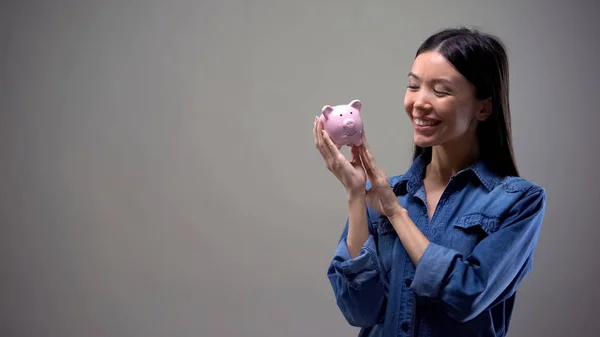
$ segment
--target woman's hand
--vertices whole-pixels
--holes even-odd
[[[350,161],[340,152],[338,147],[333,142],[328,135],[323,129],[323,121],[317,116],[314,122],[313,130],[316,148],[319,150],[325,162],[327,168],[333,173],[346,189],[348,193],[353,195],[360,194],[365,195],[366,179],[366,173],[361,163],[359,156],[359,151],[357,147],[352,147],[352,161]]]
[[[371,183],[371,188],[368,190],[366,195],[368,205],[381,214],[387,217],[391,220],[405,211],[403,207],[400,204],[391,186],[385,173],[379,168],[369,150],[365,138],[359,148],[359,153],[362,165],[363,165],[368,179]]]

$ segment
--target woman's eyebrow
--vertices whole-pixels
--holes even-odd
[[[409,72],[408,75],[408,77],[413,77],[418,80],[419,80],[419,77],[415,74],[413,72]]]
[[[431,82],[436,83],[448,84],[452,84],[453,83],[449,78],[443,77],[438,77],[440,78],[435,78],[431,80]],[[411,72],[409,72],[408,75],[408,77],[412,77],[417,80],[421,80],[420,79],[415,73]]]

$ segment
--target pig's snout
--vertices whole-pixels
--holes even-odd
[[[357,131],[357,124],[355,120],[353,119],[348,118],[343,121],[343,126],[344,134],[348,136],[350,136],[356,133]]]

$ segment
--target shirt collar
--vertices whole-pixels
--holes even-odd
[[[425,154],[421,154],[414,160],[406,173],[398,178],[393,184],[393,188],[397,195],[403,189],[413,194],[421,187],[426,166],[430,163],[430,157]],[[483,160],[480,160],[472,165],[458,172],[454,177],[454,179],[470,179],[474,178],[480,183],[490,192],[498,183],[498,176],[489,169]]]

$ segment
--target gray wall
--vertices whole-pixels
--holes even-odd
[[[312,143],[312,122],[322,105],[362,99],[368,139],[375,155],[388,174],[402,173],[409,165],[412,135],[402,105],[406,74],[419,43],[429,34],[446,26],[473,25],[500,36],[510,48],[512,102],[516,156],[523,175],[547,188],[550,200],[533,271],[520,290],[511,336],[591,336],[600,329],[597,243],[599,236],[600,196],[596,170],[600,156],[597,49],[597,11],[592,1],[560,5],[545,1],[458,1],[448,2],[382,1],[81,1],[2,1],[0,13],[0,224],[0,336],[55,337],[138,336],[353,336],[357,331],[346,324],[335,304],[325,273],[346,218],[346,198],[341,186],[326,169]]]

